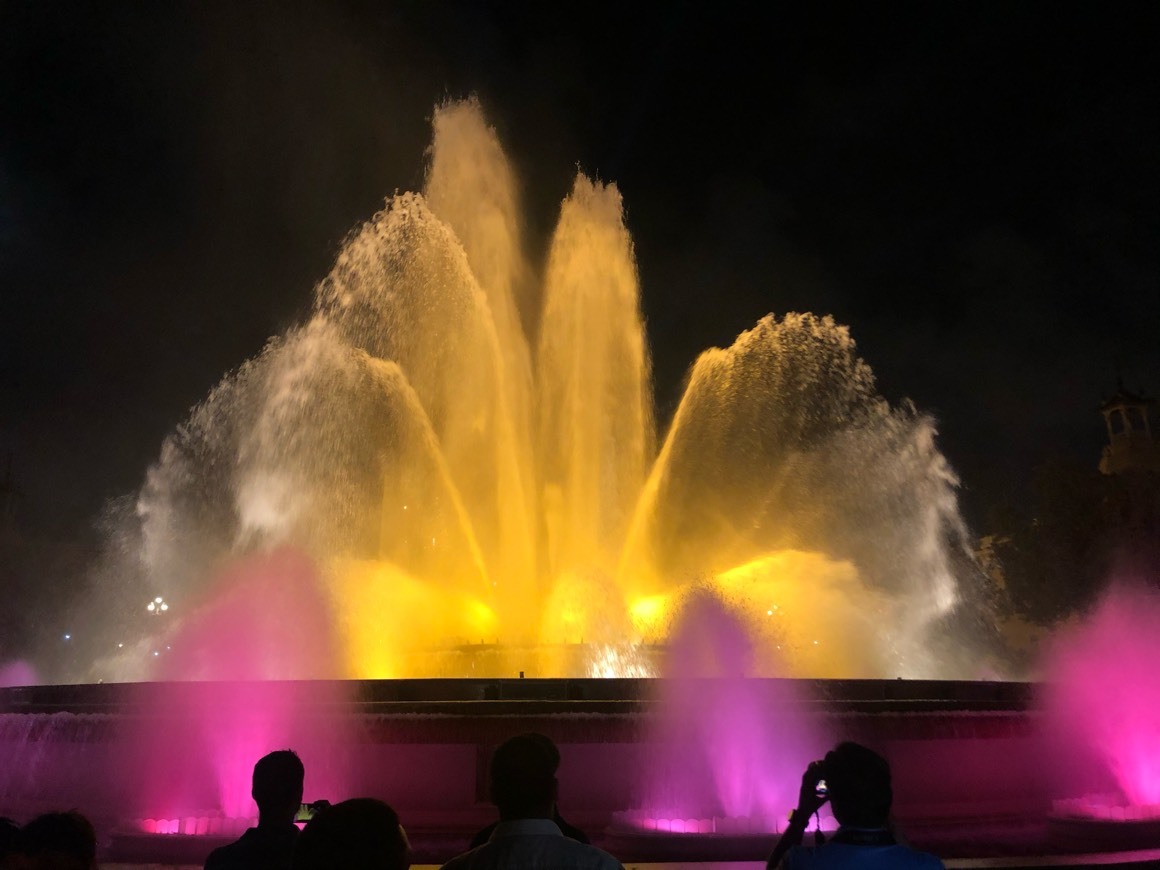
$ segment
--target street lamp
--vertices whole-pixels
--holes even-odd
[[[169,606],[162,597],[158,596],[148,603],[147,607],[147,611],[154,615],[159,615],[169,609]]]

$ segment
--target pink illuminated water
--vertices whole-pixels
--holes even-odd
[[[1085,745],[1098,753],[1131,806],[1160,805],[1160,590],[1123,584],[1112,587],[1089,617],[1080,624],[1061,632],[1054,640],[1047,665],[1045,703],[1054,726],[1072,745],[1072,750],[1081,754]]]
[[[718,597],[702,592],[689,598],[673,631],[657,723],[657,751],[644,796],[644,811],[633,817],[664,820],[672,832],[697,832],[715,818],[744,831],[775,830],[775,821],[794,805],[802,771],[810,760],[820,756],[828,740],[801,710],[800,690],[793,683],[750,679],[754,665],[753,634],[740,616]]]
[[[314,562],[300,551],[285,546],[273,551],[252,555],[228,566],[215,580],[207,594],[207,602],[176,628],[167,642],[172,648],[168,656],[163,659],[157,677],[168,680],[306,680],[332,677],[337,671],[338,646],[328,602]]]
[[[169,634],[158,678],[169,681],[215,681],[167,683],[162,703],[139,720],[140,742],[154,761],[143,786],[153,812],[166,817],[193,817],[208,810],[229,818],[246,818],[256,814],[250,794],[253,764],[263,755],[276,749],[295,748],[306,766],[306,799],[343,795],[344,765],[341,759],[342,721],[333,711],[343,699],[338,683],[309,681],[335,672],[336,646],[329,609],[315,567],[307,557],[289,548],[251,556],[223,570],[210,591],[208,602]]]
[[[25,661],[17,660],[0,664],[0,688],[36,685],[38,681],[35,669]]]

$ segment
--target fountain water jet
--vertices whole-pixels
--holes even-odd
[[[331,676],[484,675],[517,669],[540,675],[613,672],[622,660],[641,673],[656,670],[640,652],[665,643],[672,616],[687,591],[707,582],[742,609],[783,619],[795,634],[778,660],[758,660],[756,674],[947,676],[961,665],[931,653],[926,633],[955,609],[977,577],[954,566],[970,562],[955,499],[956,479],[937,449],[930,418],[882,400],[845,327],[807,313],[765,318],[728,348],[706,351],[693,367],[686,393],[656,455],[649,366],[633,249],[617,188],[579,176],[566,199],[538,282],[524,252],[514,173],[476,101],[438,107],[425,195],[401,194],[352,235],[317,292],[314,314],[225,380],[166,443],[138,501],[145,573],[167,599],[196,598],[210,567],[253,549],[292,543],[321,565],[325,593],[345,647]],[[515,658],[440,654],[474,645],[521,651]],[[526,339],[527,322],[538,322],[538,341]]]
[[[170,629],[154,618],[132,652],[103,659],[86,678],[137,676],[136,655],[158,642],[173,648],[151,673],[171,680],[256,678],[259,683],[172,683],[4,693],[0,743],[19,763],[0,777],[3,807],[74,803],[78,773],[97,811],[153,812],[153,830],[171,831],[248,809],[244,782],[257,755],[292,744],[304,752],[312,797],[379,793],[445,834],[476,824],[482,784],[463,774],[514,727],[543,729],[565,747],[562,775],[598,830],[623,807],[663,808],[669,831],[764,832],[791,801],[794,779],[830,726],[889,751],[909,820],[1042,818],[1045,788],[1033,760],[1022,686],[893,680],[894,676],[974,675],[970,638],[958,633],[982,575],[973,567],[955,500],[956,479],[936,446],[934,423],[911,406],[886,403],[845,327],[809,313],[765,317],[727,348],[708,349],[695,363],[675,416],[657,443],[635,259],[617,188],[576,177],[539,276],[524,254],[514,173],[474,100],[438,108],[425,194],[400,194],[348,238],[308,317],[226,378],[165,442],[121,537],[149,592],[171,602]],[[670,680],[497,680],[301,683],[294,677],[516,676],[669,674]],[[814,684],[807,699],[801,686],[749,676],[891,677]],[[942,633],[965,652],[949,657],[931,639]],[[154,772],[163,788],[147,785],[152,759],[179,758]],[[811,729],[798,729],[793,710],[810,705]],[[141,624],[139,588],[122,601]],[[132,730],[146,705],[153,731]],[[442,861],[450,854],[447,838],[430,851]]]
[[[1094,849],[1154,848],[1160,841],[1160,681],[1154,671],[1160,648],[1154,630],[1160,619],[1160,591],[1143,583],[1114,582],[1088,616],[1058,630],[1047,653],[1044,682],[1040,688],[1040,703],[1045,713],[1056,796],[1050,821],[1053,840],[1058,844]]]
[[[824,754],[829,734],[802,715],[803,689],[791,681],[764,682],[751,679],[757,660],[779,658],[778,645],[762,650],[763,633],[750,626],[745,618],[709,589],[698,589],[686,596],[671,634],[653,738],[653,756],[642,795],[643,812],[625,814],[630,825],[647,828],[655,818],[717,819],[750,833],[776,832],[778,820],[796,799],[796,785],[807,762]],[[700,833],[700,823],[689,833]]]
[[[1160,591],[1142,586],[1116,584],[1107,592],[1089,617],[1054,636],[1043,687],[1043,702],[1062,746],[1062,754],[1072,757],[1094,749],[1117,785],[1127,806],[1160,808],[1160,681],[1155,672],[1155,663],[1160,660],[1160,644],[1155,637],[1155,628],[1160,622]]]

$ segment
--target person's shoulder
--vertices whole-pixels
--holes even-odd
[[[898,844],[891,849],[891,865],[908,870],[943,870],[944,866],[941,860],[933,854],[917,850],[904,844]]]
[[[907,848],[910,855],[911,866],[920,870],[944,870],[944,865],[940,858],[930,853]]]
[[[239,841],[235,841],[219,847],[210,852],[204,864],[204,870],[232,870],[242,859],[246,851],[246,846]]]
[[[613,855],[595,846],[565,838],[566,848],[577,859],[576,863],[581,866],[598,870],[615,870],[622,867],[621,862]]]
[[[837,868],[871,866],[887,866],[901,870],[945,870],[943,863],[938,857],[900,844],[887,847],[873,847],[869,848],[839,843],[828,843],[821,846],[799,846],[791,848],[782,859],[777,870],[821,870],[825,868]]]
[[[468,850],[452,858],[442,865],[441,870],[463,870],[472,866],[474,861],[482,850],[486,849],[487,843],[482,845]]]
[[[208,856],[204,865],[204,870],[235,870],[235,868],[247,868],[253,863],[255,854],[261,853],[263,849],[262,838],[257,828],[249,828],[236,840],[215,849]]]

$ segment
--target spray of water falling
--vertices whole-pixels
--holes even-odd
[[[313,314],[223,381],[164,446],[138,500],[139,557],[149,584],[189,613],[213,598],[205,583],[217,567],[252,552],[291,544],[314,561],[337,640],[333,676],[651,674],[647,649],[665,644],[689,595],[707,588],[741,615],[755,642],[752,674],[949,676],[963,665],[932,654],[927,635],[971,595],[953,474],[936,446],[933,422],[907,405],[893,407],[881,398],[845,327],[808,313],[766,317],[728,348],[707,350],[693,367],[680,405],[657,450],[647,346],[633,246],[617,188],[578,175],[564,203],[541,270],[525,254],[515,174],[477,102],[470,100],[437,108],[425,192],[398,194],[348,238],[330,274],[317,287]]]

